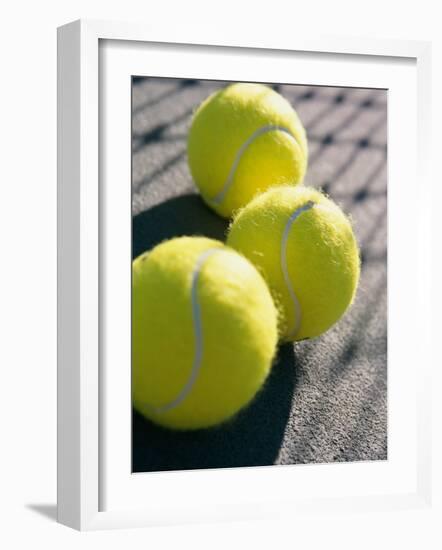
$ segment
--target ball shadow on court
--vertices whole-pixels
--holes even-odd
[[[162,428],[145,419],[134,410],[133,417],[132,465],[134,472],[142,472],[272,465],[280,450],[290,412],[293,393],[296,382],[296,368],[293,346],[288,344],[280,347],[269,377],[250,405],[238,413],[234,418],[215,428],[191,431],[175,431]],[[133,217],[133,258],[168,238],[184,235],[201,235],[224,241],[229,222],[219,217],[208,208],[197,194],[189,194],[167,200]]]
[[[296,366],[293,345],[286,344],[280,347],[271,372],[266,382],[250,405],[241,411],[232,419],[219,426],[210,429],[190,431],[177,431],[165,429],[146,420],[134,410],[133,414],[133,427],[132,464],[133,472],[143,472],[232,467],[263,466],[274,464],[280,450],[291,408],[293,394],[296,383]]]
[[[142,212],[134,217],[132,222],[133,240],[132,258],[135,258],[143,252],[152,248],[164,240],[180,236],[204,236],[220,240],[224,240],[228,225],[228,221],[218,216],[207,207],[198,195],[190,193],[170,199]]]

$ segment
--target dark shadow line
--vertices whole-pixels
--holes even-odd
[[[373,294],[379,294],[386,285],[385,276],[380,272],[371,289],[368,302],[363,295],[356,299],[364,301],[364,308],[359,311],[351,327],[351,330],[346,338],[347,345],[350,345],[351,341],[358,338],[361,323],[367,324],[371,314],[372,305],[376,303],[379,299]],[[298,368],[302,371],[307,368],[311,357],[315,352],[315,340],[310,341],[306,341],[303,346],[302,359],[299,364]],[[386,261],[387,257],[387,251],[384,256],[380,255],[378,257],[374,256],[368,256],[368,261],[363,260],[361,266],[363,270],[368,262],[375,261]],[[364,294],[364,288],[361,283],[357,292]],[[344,352],[344,348],[340,351],[335,352],[340,358]],[[334,336],[327,333],[321,337],[326,339]],[[334,369],[330,364],[330,372]]]
[[[361,202],[375,198],[383,197],[387,196],[387,191],[386,187],[382,191],[378,191],[370,192],[370,188],[373,183],[380,174],[382,173],[386,166],[384,159],[379,164],[366,179],[360,188],[353,196],[353,202]]]
[[[175,165],[183,159],[186,155],[186,151],[184,150],[170,159],[164,164],[159,168],[155,170],[147,177],[143,179],[136,184],[137,185],[133,184],[133,194],[140,192],[143,187],[152,183],[152,180],[164,173]]]
[[[163,143],[167,143],[181,141],[186,141],[187,139],[187,135],[185,134],[176,134],[174,135],[169,135],[165,136],[163,135],[159,137],[158,142]],[[136,145],[138,146],[139,142],[139,140]],[[142,148],[141,146],[138,150]],[[135,149],[132,150],[135,151]]]
[[[334,142],[334,136],[344,129],[361,115],[365,110],[359,107],[355,110],[334,128],[328,132],[326,136],[323,139],[324,143],[321,147],[317,149],[316,153],[313,159],[314,160],[310,159],[310,164],[317,161],[317,160],[322,154],[327,146]],[[370,137],[377,131],[381,124],[384,124],[385,118],[383,115],[369,130],[368,134],[365,140],[369,140]],[[309,136],[311,130],[312,124],[307,126],[307,135]],[[331,136],[330,141],[324,141],[327,136]],[[359,140],[357,143],[359,148],[359,143],[363,140]],[[334,109],[336,105],[332,105],[333,109]]]
[[[368,201],[381,198],[387,195],[387,189],[376,191],[366,191],[362,188],[353,195],[353,202],[357,202]],[[334,192],[332,197],[334,201],[344,201],[352,195],[348,192]],[[327,193],[328,187],[324,185],[322,188],[323,192]]]
[[[387,261],[387,253],[385,252],[386,253],[376,255],[364,254],[364,260],[362,263],[362,268],[364,269],[368,264],[375,263],[382,263]]]
[[[369,176],[368,176],[363,184],[363,188],[365,189],[369,188],[386,167],[386,155],[387,157],[386,153],[385,156],[374,169]],[[385,195],[386,193],[386,188],[385,190]]]
[[[341,164],[341,165],[335,172],[325,183],[329,186],[336,181],[336,179],[342,176],[348,169],[355,160],[360,153],[360,149],[358,145],[355,145],[350,155],[345,162]],[[317,162],[318,158],[320,157],[327,146],[323,145],[319,150],[318,148],[317,153],[311,161],[310,166],[315,162]]]
[[[310,131],[320,122],[327,116],[336,109],[336,104],[332,103],[328,103],[326,107],[315,116],[306,126],[307,135],[309,135]]]
[[[135,85],[139,85],[146,81],[150,80],[150,78],[149,77],[139,76],[132,76],[132,84]]]
[[[367,234],[361,238],[361,242],[364,243],[364,247],[373,240],[373,238],[377,231],[384,226],[380,223],[385,217],[387,209],[387,203],[385,200],[384,206],[375,219],[373,224],[371,228]]]
[[[385,121],[385,117],[381,116],[380,119],[369,128],[366,138],[355,142],[354,148],[348,159],[342,164],[328,180],[330,184],[343,175],[354,161],[358,155],[363,143],[363,148],[367,148],[370,142],[370,138],[379,128]],[[318,160],[328,146],[328,143],[323,143],[317,150],[314,155],[310,158],[309,163],[310,166]],[[329,135],[333,136],[336,129],[329,133]],[[343,128],[342,124],[341,124],[338,131],[342,130]],[[330,143],[334,143],[333,139]]]
[[[178,116],[174,119],[164,123],[159,124],[154,127],[148,131],[140,134],[133,133],[132,137],[133,141],[137,142],[137,147],[133,148],[132,152],[135,153],[137,152],[145,146],[153,142],[161,141],[162,135],[167,129],[173,125],[178,124],[183,121],[187,118],[192,115],[193,111],[193,107],[182,114]]]
[[[342,120],[340,124],[331,131],[330,130],[329,134],[333,134],[337,133],[347,126],[357,118],[359,117],[360,113],[365,112],[359,105],[355,105],[355,110]],[[347,104],[345,95],[341,94],[344,98],[341,102],[336,102],[336,97],[333,98],[330,103],[330,109],[328,109],[327,113],[332,111],[337,108],[338,105]],[[307,133],[311,132],[311,128],[318,124],[324,117],[319,116],[307,125]]]
[[[189,79],[185,79],[178,82],[177,84],[173,89],[169,90],[161,95],[146,102],[133,109],[132,114],[133,116],[144,110],[144,109],[152,107],[171,97],[178,94],[191,86],[195,86],[200,85],[200,81]]]
[[[339,353],[335,355],[334,365],[330,366],[329,373],[331,379],[336,380],[342,376],[351,365],[351,360],[357,352],[361,345],[360,331],[360,327],[366,327],[376,311],[375,305],[379,302],[379,297],[386,292],[386,283],[385,278],[382,273],[378,279],[376,286],[370,288],[370,297],[369,302],[365,301],[364,308],[361,308],[357,317],[355,317],[351,332],[346,340],[346,344]]]
[[[305,102],[313,100],[317,103],[340,104],[344,104],[361,108],[367,110],[387,110],[388,101],[380,101],[375,98],[380,90],[376,90],[375,93],[361,101],[353,98],[351,92],[354,90],[360,90],[360,88],[352,88],[347,87],[343,88],[330,86],[340,91],[337,95],[321,95],[321,91],[325,86],[313,86],[297,85],[283,84],[282,95],[287,98],[290,102]],[[294,88],[304,87],[304,91],[300,94],[296,94]],[[364,88],[364,90],[373,91],[373,89]],[[319,88],[319,93],[316,92]]]
[[[145,109],[152,107],[173,96],[179,93],[183,89],[178,83],[178,85],[164,93],[160,95],[145,102],[132,110],[132,117]]]
[[[352,145],[356,146],[356,145],[360,146],[360,140],[350,139],[337,139],[333,138],[332,143],[334,145]],[[373,142],[369,142],[365,148],[369,149],[385,151],[385,144],[377,143]],[[324,140],[324,136],[317,136],[313,135],[313,136],[309,134],[308,137],[309,142],[318,143],[322,143]]]
[[[132,250],[135,258],[143,252],[152,248],[164,240],[183,235],[204,235],[210,238],[223,241],[228,227],[228,221],[220,217],[207,207],[199,195],[195,193],[187,193],[166,200],[139,213],[132,218],[133,236],[133,245]]]
[[[348,126],[352,122],[357,118],[360,114],[365,112],[365,109],[359,107],[353,114],[342,121],[338,126],[333,129],[332,134],[338,133]],[[378,120],[369,128],[367,136],[369,138],[378,130],[380,126],[385,123],[386,119],[385,118],[384,113],[381,114],[384,116],[380,116]]]
[[[161,136],[158,141],[165,142],[170,142],[183,141],[187,139],[187,134],[174,134],[176,135]],[[357,146],[360,140],[346,139],[333,139],[333,145],[339,146],[352,145]],[[366,149],[373,150],[385,151],[385,144],[371,142],[367,144]],[[315,136],[308,135],[308,141],[314,143],[322,143],[325,137]]]

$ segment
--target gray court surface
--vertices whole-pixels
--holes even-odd
[[[327,333],[315,340],[280,346],[270,377],[251,405],[226,424],[213,429],[190,432],[175,432],[156,427],[133,412],[133,472],[263,465],[383,460],[387,457],[387,92],[383,90],[277,85],[276,89],[291,102],[301,117],[308,134],[310,156],[308,172],[305,183],[324,190],[352,217],[362,256],[362,275],[356,300],[350,311]],[[226,83],[188,80],[133,78],[133,257],[167,238],[182,235],[204,235],[223,240],[228,222],[218,217],[203,204],[192,182],[186,160],[186,138],[192,112],[202,100]]]

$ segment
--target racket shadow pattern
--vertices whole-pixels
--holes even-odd
[[[306,127],[309,143],[309,166],[305,183],[323,190],[351,216],[361,250],[362,270],[360,286],[354,305],[330,331],[315,340],[281,346],[271,374],[252,404],[230,421],[214,429],[191,432],[176,432],[157,427],[134,412],[132,451],[134,472],[287,464],[387,460],[387,90],[280,85],[272,86],[292,103]],[[209,94],[228,84],[223,82],[153,78],[134,78],[132,85],[132,170],[133,258],[168,238],[183,235],[202,235],[223,240],[229,224],[207,208],[196,192],[187,166],[186,153],[186,137],[193,111]]]

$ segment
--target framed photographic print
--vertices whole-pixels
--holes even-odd
[[[426,85],[429,75],[429,46],[424,43],[298,38],[277,44],[212,42],[183,36],[165,37],[137,25],[82,21],[59,28],[58,89],[59,226],[58,495],[59,521],[80,530],[276,516],[317,511],[422,506],[430,499],[428,376],[415,377],[416,364],[425,374],[429,317],[424,314],[429,305],[429,233],[426,221],[428,185],[425,159],[430,105]]]

